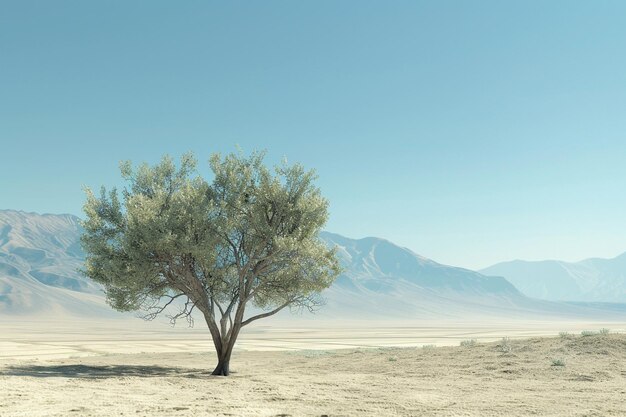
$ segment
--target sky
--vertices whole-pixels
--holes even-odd
[[[206,160],[215,152],[266,150],[268,165],[286,159],[317,170],[319,187],[331,203],[327,230],[354,238],[380,236],[439,262],[474,269],[513,259],[557,259],[574,261],[590,257],[614,257],[626,249],[626,1],[297,1],[230,2],[190,1],[0,1],[0,209],[82,215],[83,188],[121,185],[118,164],[120,160],[155,163],[166,153],[176,157],[190,150],[196,153],[202,174],[210,176]]]

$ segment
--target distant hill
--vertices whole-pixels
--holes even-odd
[[[502,276],[512,283],[523,293],[528,296],[545,300],[564,301],[601,302],[613,302],[622,303],[626,302],[626,253],[612,259],[593,258],[574,263],[553,260],[539,261],[526,261],[518,260],[496,264],[480,271],[482,274]]]
[[[461,318],[474,317],[509,318],[522,317],[542,318],[546,315],[564,317],[594,317],[621,313],[625,306],[611,306],[613,312],[608,312],[608,306],[544,302],[527,297],[503,277],[491,276],[465,269],[441,264],[419,255],[406,248],[400,247],[384,239],[370,237],[356,240],[323,231],[321,237],[329,246],[336,247],[345,271],[323,295],[329,300],[326,308],[321,311],[321,315],[359,315],[363,317],[378,317],[391,316],[401,318]]]
[[[79,241],[80,231],[79,218],[69,215],[42,215],[10,210],[0,210],[0,313],[20,315],[51,312],[63,312],[81,315],[94,315],[111,314],[110,308],[106,305],[99,287],[80,275],[77,271],[82,265],[84,258]]]
[[[320,237],[331,247],[335,247],[345,271],[324,294],[331,309],[357,311],[369,316],[387,315],[400,316],[416,315],[421,316],[445,316],[456,315],[461,309],[472,310],[483,309],[490,305],[510,305],[512,301],[524,298],[515,287],[502,278],[490,278],[470,270],[442,265],[383,239],[371,237],[357,240],[347,238],[333,233],[323,232]]]
[[[611,306],[608,310],[603,307],[554,303],[527,298],[503,277],[492,277],[470,270],[440,264],[380,238],[351,239],[335,234],[324,232],[320,235],[329,247],[335,247],[345,270],[334,284],[321,295],[328,301],[316,317],[304,313],[301,318],[318,317],[348,319],[374,319],[401,318],[405,319],[487,317],[542,317],[546,315],[588,317],[610,314],[621,314],[622,307]],[[0,315],[21,315],[61,313],[82,316],[121,316],[106,305],[101,287],[77,273],[85,260],[79,242],[81,229],[78,217],[67,215],[37,214],[10,210],[0,210]],[[292,316],[282,313],[283,319]]]

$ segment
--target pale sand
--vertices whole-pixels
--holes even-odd
[[[577,333],[586,329],[609,328],[615,332],[626,331],[626,322],[521,321],[465,322],[449,321],[284,321],[270,319],[245,328],[237,341],[236,350],[291,350],[314,349],[320,350],[355,348],[412,347],[433,344],[439,346],[458,345],[461,340],[473,338],[481,342],[495,341],[505,336],[513,338],[556,335],[561,331]],[[64,318],[42,318],[38,320],[28,319],[0,320],[0,362],[21,359],[57,359],[109,354],[176,352],[204,352],[213,349],[208,330],[199,320],[193,329],[181,321],[175,328],[164,322],[145,322],[141,320],[118,320],[86,321]]]
[[[365,415],[370,416],[626,416],[626,335],[553,337],[560,330],[600,329],[600,323],[508,323],[506,328],[495,325],[457,325],[390,327],[311,329],[293,327],[252,329],[240,340],[256,350],[237,350],[232,360],[230,378],[209,376],[215,362],[214,353],[207,348],[208,339],[200,331],[137,325],[125,333],[114,324],[100,323],[90,335],[79,325],[73,325],[73,332],[65,326],[48,324],[44,330],[24,322],[16,326],[4,324],[0,344],[0,416],[223,416],[339,416]],[[458,345],[458,340],[478,338],[477,346],[471,347],[335,349],[366,341],[368,346],[400,340],[401,344],[433,342]],[[483,343],[507,335],[513,337],[528,336],[534,325],[536,334],[547,334],[551,328],[551,337],[512,339],[510,352],[503,352],[497,342]],[[565,367],[552,366],[552,359],[564,359]],[[606,326],[618,331],[618,323]],[[310,346],[325,346],[320,350],[311,350]],[[149,353],[119,353],[124,351]]]

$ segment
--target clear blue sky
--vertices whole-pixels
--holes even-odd
[[[267,149],[270,164],[284,157],[318,170],[320,187],[331,202],[331,216],[327,229],[350,237],[381,236],[443,263],[475,268],[514,258],[576,260],[592,256],[611,257],[626,249],[626,1],[392,1],[265,1],[261,2],[155,1],[0,1],[0,208],[81,214],[82,186],[119,185],[118,160],[155,162],[164,152],[177,156],[192,149],[203,163],[211,152],[231,152],[238,143],[244,150]]]

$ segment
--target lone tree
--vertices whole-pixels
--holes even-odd
[[[313,310],[322,303],[318,292],[330,286],[340,271],[334,250],[329,250],[317,236],[327,219],[327,203],[313,183],[316,175],[299,165],[275,167],[273,173],[263,165],[263,153],[253,153],[249,158],[233,154],[223,157],[214,154],[209,161],[214,177],[211,183],[196,174],[196,162],[192,154],[183,155],[179,168],[167,155],[155,167],[144,164],[134,169],[129,161],[120,164],[121,172],[128,185],[121,193],[121,201],[115,188],[109,192],[103,187],[99,198],[88,189],[84,210],[87,216],[81,241],[86,254],[84,274],[104,286],[108,302],[114,309],[122,311],[143,311],[145,319],[152,319],[166,310],[178,306],[177,313],[169,316],[173,322],[184,317],[192,323],[191,313],[197,309],[206,320],[219,361],[212,375],[228,375],[231,354],[241,328],[257,320],[273,315],[287,307]],[[250,305],[256,307],[251,314],[246,312]]]

